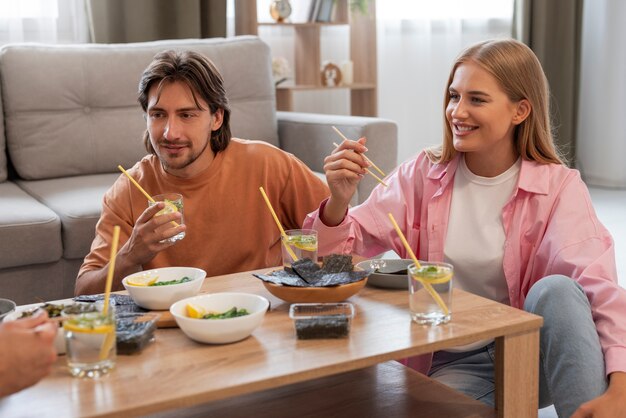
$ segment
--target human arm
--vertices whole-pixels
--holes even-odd
[[[162,201],[155,205],[147,208],[139,217],[134,225],[129,236],[122,245],[116,257],[113,286],[114,290],[121,289],[121,278],[141,270],[142,265],[154,258],[160,252],[176,243],[165,240],[185,230],[186,226],[182,224],[161,230],[161,227],[173,222],[180,223],[181,213],[175,212],[154,216],[165,207]],[[103,293],[109,264],[108,258],[103,266],[85,270],[77,278],[75,289],[75,295]],[[110,231],[100,231],[101,236],[95,239],[110,248],[111,226]],[[106,225],[116,222],[108,221],[98,225],[98,229],[107,229]],[[100,253],[104,249],[101,244]]]
[[[626,416],[626,372],[614,372],[609,375],[609,386],[607,390],[604,394],[581,405],[571,418],[603,418],[622,417]]]
[[[303,227],[318,230],[319,255],[334,253],[356,254],[367,257],[373,256],[391,249],[395,251],[402,257],[406,256],[406,251],[396,234],[387,214],[391,212],[416,254],[420,253],[420,235],[425,239],[425,230],[420,233],[419,224],[426,224],[427,212],[427,200],[438,189],[438,180],[432,182],[425,176],[431,165],[423,153],[416,158],[403,163],[386,178],[387,187],[380,185],[376,186],[367,200],[358,206],[351,208],[341,223],[332,227],[325,224],[318,215],[326,210],[327,201],[323,202],[318,210],[309,214],[305,220]],[[425,186],[429,184],[427,196],[425,194]]]
[[[0,324],[0,369],[0,397],[6,396],[33,385],[46,375],[50,373],[52,365],[57,358],[54,346],[54,339],[58,329],[58,325],[48,321],[48,316],[44,311],[32,317],[6,322]]]

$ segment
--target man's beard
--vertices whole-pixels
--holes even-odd
[[[205,151],[210,142],[210,139],[206,141],[203,147],[199,151],[194,153],[191,142],[187,142],[179,145],[186,146],[190,153],[184,160],[180,161],[169,161],[161,155],[161,146],[171,144],[169,141],[162,139],[158,143],[157,154],[161,163],[163,167],[166,171],[169,169],[176,170],[180,170],[185,168],[190,165],[198,159]]]

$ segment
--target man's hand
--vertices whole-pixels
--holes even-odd
[[[321,218],[324,223],[329,226],[333,226],[338,225],[342,221],[351,199],[355,192],[360,181],[365,174],[369,163],[360,155],[368,150],[365,146],[366,139],[362,138],[357,141],[345,141],[328,156],[324,159],[324,169],[331,196],[325,207]]]
[[[46,313],[42,311],[33,317],[11,321],[0,324],[0,369],[0,397],[8,395],[33,385],[49,373],[57,357],[54,345],[54,340],[58,330],[58,325],[49,321]]]
[[[127,264],[140,266],[150,261],[161,251],[175,244],[175,242],[164,241],[186,230],[185,224],[180,225],[181,215],[178,211],[155,216],[158,212],[164,208],[164,203],[160,202],[155,205],[147,208],[140,216],[137,220],[129,239],[120,250],[120,255],[126,258]]]
[[[610,375],[610,380],[609,387],[606,392],[602,395],[585,403],[578,408],[571,418],[607,418],[626,417],[626,373],[622,372],[615,372]]]

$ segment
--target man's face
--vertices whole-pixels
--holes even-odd
[[[223,113],[221,109],[214,114],[210,113],[209,106],[196,94],[197,99],[202,109],[197,106],[190,88],[186,83],[176,81],[163,84],[159,95],[159,86],[157,82],[150,88],[148,96],[147,121],[147,127],[152,145],[165,170],[170,174],[180,177],[191,177],[208,167],[214,158],[210,145],[211,132],[220,128],[223,120]]]

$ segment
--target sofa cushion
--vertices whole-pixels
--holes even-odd
[[[179,40],[121,44],[42,45],[35,44],[7,45],[0,49],[0,71],[6,126],[6,142],[10,158],[20,178],[30,180],[115,172],[117,165],[131,166],[146,153],[141,140],[145,127],[145,121],[137,101],[137,86],[142,73],[157,52],[167,49],[191,49],[203,53],[213,61],[224,77],[226,91],[232,107],[232,135],[248,139],[260,139],[278,145],[274,89],[272,79],[269,47],[257,38],[249,36],[225,39]]]
[[[6,180],[8,176],[8,171],[6,151],[6,145],[4,125],[4,118],[0,118],[0,183]],[[2,100],[0,100],[0,115],[4,114],[3,113],[2,104]]]
[[[14,267],[58,261],[62,254],[61,231],[61,222],[58,216],[50,209],[22,190],[15,184],[11,182],[2,182],[0,186],[0,234],[0,268]]]
[[[51,179],[35,181],[29,181],[17,180],[19,186],[50,208],[58,215],[61,221],[62,229],[63,257],[67,259],[82,259],[89,251],[92,242],[95,236],[95,226],[100,216],[103,196],[119,176],[121,174],[100,174],[96,175],[70,177],[59,179]]]

